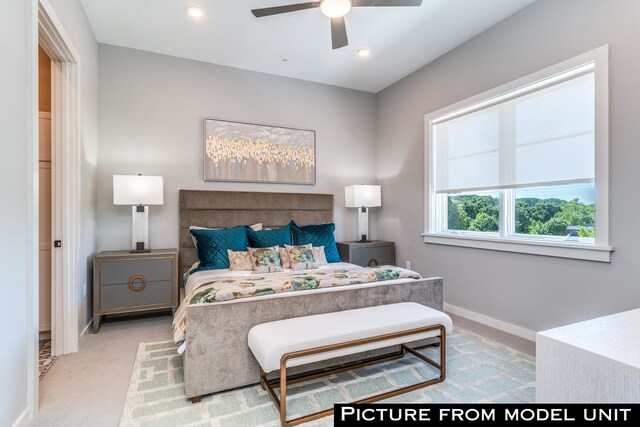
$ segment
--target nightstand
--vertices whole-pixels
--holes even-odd
[[[354,241],[348,242],[338,242],[337,246],[340,256],[343,261],[365,267],[372,267],[380,265],[395,265],[395,246],[393,242],[383,241],[373,241],[365,243]]]
[[[97,333],[99,329],[101,316],[115,314],[134,313],[165,309],[176,310],[178,303],[178,249],[159,249],[144,253],[131,253],[127,251],[110,251],[102,252],[94,257],[93,304],[93,332]]]

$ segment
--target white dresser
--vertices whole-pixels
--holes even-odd
[[[640,403],[640,308],[569,325],[537,333],[536,344],[536,403],[584,403],[589,402],[612,403]]]

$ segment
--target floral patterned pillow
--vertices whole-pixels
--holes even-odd
[[[279,254],[278,247],[256,248],[249,248],[248,248],[252,261],[252,268],[254,272],[259,273],[279,272],[283,271]]]
[[[230,264],[229,271],[252,271],[253,267],[253,262],[250,253],[247,251],[233,251],[229,249],[226,251],[228,252],[229,264]]]
[[[324,248],[324,246],[315,246],[317,247],[312,247],[313,256],[315,260],[316,265],[319,266],[327,265],[328,264],[325,253]]]
[[[316,260],[313,255],[312,245],[310,244],[305,245],[293,246],[285,245],[289,258],[290,263],[293,270],[304,270],[317,268]]]
[[[291,268],[291,264],[289,258],[288,252],[286,248],[281,248],[279,247],[278,249],[280,257],[281,263],[283,269],[289,269]]]

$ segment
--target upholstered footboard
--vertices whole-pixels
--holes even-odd
[[[248,332],[253,326],[267,322],[295,317],[401,302],[416,302],[439,310],[443,309],[443,280],[439,278],[430,278],[401,284],[357,287],[339,291],[310,293],[279,298],[259,298],[245,301],[239,300],[232,303],[218,303],[190,306],[187,311],[187,347],[183,356],[186,397],[194,397],[257,383],[259,376],[259,366],[248,347],[247,340]],[[391,351],[388,348],[328,362],[329,366]],[[306,371],[315,366],[304,366]]]

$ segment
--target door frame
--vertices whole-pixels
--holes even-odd
[[[29,305],[28,326],[29,342],[34,343],[28,355],[30,369],[28,380],[28,403],[31,420],[37,415],[39,378],[38,369],[39,295],[38,264],[38,136],[37,103],[37,52],[39,43],[52,60],[52,185],[53,189],[52,210],[52,240],[62,240],[62,248],[52,248],[52,354],[59,355],[77,352],[80,334],[78,321],[79,299],[79,284],[80,214],[81,130],[80,125],[81,63],[79,54],[48,0],[31,0],[31,57],[33,61],[31,80],[34,88],[31,132],[32,146],[30,150],[33,170],[28,172],[28,179],[34,194],[29,200],[29,207],[32,232],[29,237],[30,252],[32,256],[30,267],[31,279],[28,288]]]

